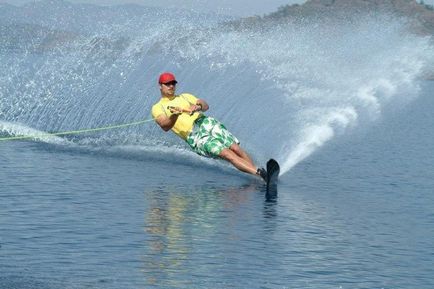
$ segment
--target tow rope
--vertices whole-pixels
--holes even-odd
[[[95,128],[82,129],[78,130],[68,131],[49,133],[43,133],[31,135],[6,137],[0,138],[0,141],[9,141],[16,140],[31,139],[35,139],[48,136],[58,136],[78,134],[90,132],[94,132],[121,128],[137,125],[143,124],[155,120],[152,118],[150,119],[146,119],[144,120],[127,123],[107,126]]]

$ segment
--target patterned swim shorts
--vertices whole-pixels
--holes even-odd
[[[238,139],[227,130],[224,125],[217,120],[211,117],[202,116],[196,120],[193,130],[189,135],[186,140],[189,145],[194,151],[200,155],[208,157],[216,157],[220,154],[223,149],[228,148],[234,143],[240,144],[239,143]]]

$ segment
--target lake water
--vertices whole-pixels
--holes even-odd
[[[434,113],[434,82],[422,81],[426,72],[432,72],[434,57],[432,37],[412,34],[408,28],[408,20],[380,12],[351,15],[330,20],[314,17],[275,22],[272,18],[259,19],[239,25],[233,18],[184,10],[147,8],[130,5],[106,7],[48,0],[33,2],[23,6],[0,5],[0,289],[21,289],[218,288],[281,289],[285,288],[340,289],[434,289]],[[222,121],[238,138],[257,163],[263,165],[272,157],[281,163],[281,173],[278,194],[273,198],[266,197],[260,180],[243,174],[221,161],[202,158],[193,153],[173,134],[164,132],[152,121],[138,125],[103,131],[54,137],[45,133],[106,127],[150,118],[150,109],[160,96],[156,79],[162,71],[173,71],[178,79],[177,92],[190,92],[211,104],[208,114]],[[2,139],[23,135],[30,139],[6,141]]]
[[[420,97],[397,113],[388,114],[363,132],[342,139],[323,148],[282,176],[276,200],[267,200],[260,182],[223,165],[213,166],[207,163],[190,163],[161,153],[160,159],[144,157],[138,160],[132,157],[69,150],[42,143],[22,141],[0,143],[0,288],[296,288],[434,288],[434,169],[434,132],[433,82],[425,82]]]

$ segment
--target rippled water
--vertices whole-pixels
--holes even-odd
[[[106,7],[45,0],[18,7],[7,5],[0,6],[0,137],[35,136],[31,141],[0,141],[0,288],[114,288],[434,288],[434,233],[433,82],[421,82],[424,73],[433,69],[432,37],[410,34],[406,19],[382,13],[359,14],[338,19],[296,18],[278,23],[266,18],[240,24],[220,15],[205,15],[183,10],[142,8],[130,5]],[[281,162],[282,174],[277,198],[266,199],[263,184],[223,163],[198,157],[173,135],[164,133],[152,122],[127,128],[61,137],[47,137],[44,133],[104,127],[149,118],[151,105],[160,97],[155,78],[166,69],[174,72],[179,80],[178,92],[190,92],[210,103],[209,115],[217,117],[236,135],[258,164],[272,157]]]
[[[136,160],[135,156],[82,151],[55,145],[31,142],[2,142],[0,146],[0,288],[301,288],[433,288],[434,264],[434,182],[433,131],[434,121],[433,82],[424,82],[420,97],[397,113],[385,112],[383,118],[370,127],[334,142],[314,154],[282,177],[277,200],[266,200],[261,183],[223,165],[214,166],[200,160],[193,162],[162,153],[157,157],[145,156]]]

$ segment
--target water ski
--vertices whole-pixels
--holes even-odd
[[[267,193],[277,193],[277,188],[278,178],[280,171],[280,167],[277,161],[273,159],[270,159],[267,163],[267,184],[266,189],[267,187]]]

